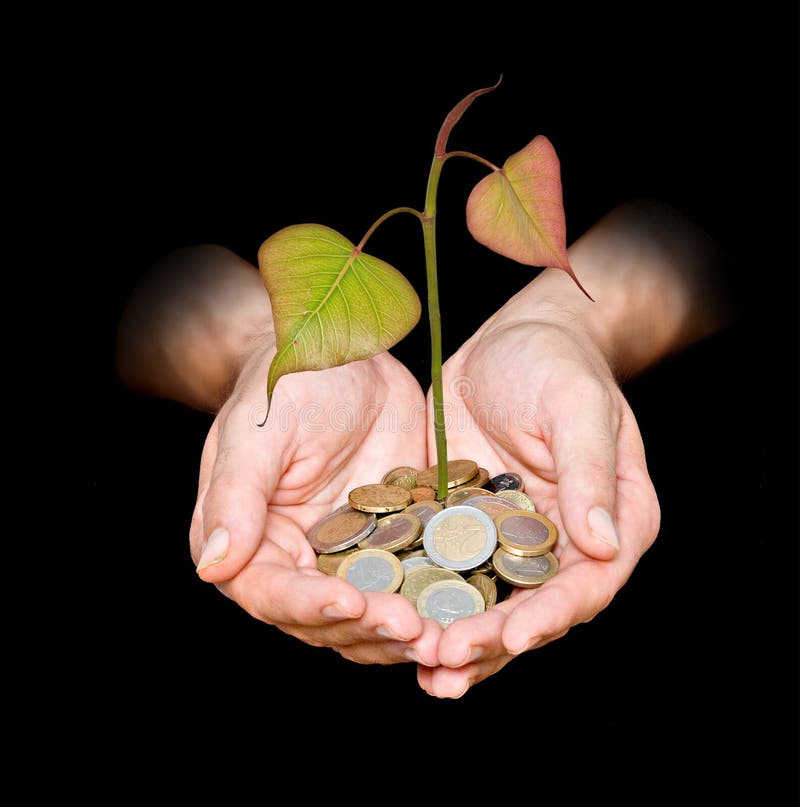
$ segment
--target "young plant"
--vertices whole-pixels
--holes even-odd
[[[271,300],[278,349],[268,371],[267,394],[268,403],[278,380],[287,373],[328,368],[371,357],[394,346],[412,330],[420,319],[421,303],[414,288],[397,269],[364,251],[368,239],[383,222],[400,212],[417,216],[422,226],[427,280],[427,301],[431,338],[431,380],[438,472],[438,494],[443,497],[447,489],[447,454],[442,379],[442,343],[438,291],[436,235],[437,192],[444,163],[453,156],[474,159],[492,171],[473,188],[466,205],[467,230],[479,243],[505,257],[526,265],[558,267],[568,273],[590,300],[570,266],[566,248],[566,227],[558,156],[549,140],[540,134],[500,167],[468,151],[447,151],[447,141],[454,126],[477,97],[496,89],[496,85],[471,92],[450,111],[438,132],[422,212],[410,207],[393,208],[376,220],[356,245],[333,229],[317,224],[291,225],[273,234],[261,245],[258,255],[259,268]]]

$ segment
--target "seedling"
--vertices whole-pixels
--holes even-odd
[[[427,282],[427,304],[431,337],[431,381],[438,473],[438,493],[443,497],[447,489],[447,452],[442,381],[442,341],[438,291],[436,233],[437,195],[443,164],[454,156],[478,161],[492,171],[472,189],[465,208],[468,231],[478,242],[502,256],[526,265],[558,267],[568,273],[590,300],[569,264],[559,159],[548,138],[538,135],[499,167],[480,156],[466,151],[447,151],[447,142],[455,125],[476,98],[497,88],[498,83],[470,93],[448,113],[437,136],[422,212],[410,207],[395,207],[376,220],[356,245],[332,228],[317,224],[291,225],[273,234],[261,245],[258,255],[259,268],[271,301],[278,350],[268,371],[267,396],[269,403],[277,381],[288,373],[328,368],[371,357],[394,346],[416,326],[421,314],[421,302],[414,288],[398,270],[363,250],[376,229],[395,214],[406,213],[418,218],[422,226]]]

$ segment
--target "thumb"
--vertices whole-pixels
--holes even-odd
[[[578,393],[575,389],[559,407],[559,416],[552,426],[552,449],[558,484],[558,506],[567,535],[584,553],[598,559],[609,560],[615,557],[619,551],[619,542],[615,520],[617,481],[616,468],[619,419],[614,401],[610,399],[609,392],[602,384],[593,382]]]
[[[250,407],[240,403],[231,409],[224,424],[220,429],[215,456],[210,460],[211,470],[207,472],[208,484],[199,509],[199,556],[197,560],[197,573],[205,581],[215,583],[230,579],[241,571],[254,554],[263,540],[268,505],[279,479],[286,438],[284,430],[258,426],[250,416]]]

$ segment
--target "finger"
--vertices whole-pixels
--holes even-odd
[[[241,570],[254,554],[264,536],[268,504],[287,463],[286,448],[289,440],[288,431],[275,426],[276,421],[271,417],[263,428],[253,422],[251,407],[242,402],[231,407],[220,430],[216,457],[202,505],[203,544],[196,571],[203,580],[216,583],[230,578]]]
[[[551,445],[558,484],[558,499],[559,509],[568,538],[587,554],[598,559],[608,560],[616,556],[619,550],[619,539],[615,522],[617,478],[616,469],[616,450],[619,415],[617,402],[601,379],[582,377],[580,381],[572,380],[568,389],[558,397],[558,412],[550,419]]]
[[[589,621],[608,605],[629,576],[633,562],[627,557],[620,557],[610,562],[601,562],[591,559],[584,559],[570,564],[564,563],[558,574],[537,589],[524,592],[508,602],[513,605],[503,626],[501,634],[502,643],[508,652],[515,655],[545,644],[562,636],[574,626]],[[575,553],[575,547],[567,549]]]
[[[422,621],[422,633],[412,641],[376,640],[344,646],[333,646],[346,659],[363,664],[386,664],[414,662],[426,666],[436,666],[437,646],[443,629],[434,620],[426,619]]]
[[[331,642],[318,640],[313,628],[317,626],[332,626],[355,624],[364,614],[367,608],[366,600],[360,591],[340,578],[322,573],[310,568],[295,568],[287,553],[274,550],[274,559],[250,563],[243,572],[220,584],[220,589],[252,616],[266,623],[277,626],[311,644],[330,646]],[[307,631],[299,636],[301,628]]]
[[[496,673],[508,664],[514,657],[508,653],[499,657],[455,669],[444,667],[426,668],[421,666],[417,668],[417,679],[420,687],[430,695],[443,699],[458,699],[463,697],[472,687]]]
[[[423,631],[422,621],[415,609],[407,599],[381,592],[362,592],[339,578],[333,577],[365,601],[358,618],[318,627],[314,626],[325,624],[319,620],[313,621],[305,619],[303,625],[291,624],[288,618],[281,621],[282,628],[312,643],[334,647],[343,647],[365,643],[380,643],[389,641],[408,642],[417,638]],[[284,612],[290,614],[284,605]]]
[[[438,654],[438,665],[453,668],[457,668],[506,653],[507,651],[502,642],[501,635],[506,616],[505,610],[498,606],[475,616],[453,622],[448,627],[439,643]]]

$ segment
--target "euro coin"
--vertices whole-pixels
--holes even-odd
[[[419,616],[432,618],[445,628],[457,620],[483,612],[486,608],[484,598],[477,589],[463,580],[443,580],[429,584],[418,596],[416,605]]]
[[[365,538],[357,543],[360,549],[372,548],[383,549],[390,552],[395,552],[410,545],[422,533],[422,522],[416,515],[403,511],[385,516],[377,521],[377,525]]]
[[[479,467],[477,473],[471,478],[462,484],[454,486],[448,489],[450,493],[467,488],[473,488],[482,489],[482,487],[489,479],[489,473],[486,469]]]
[[[472,460],[456,459],[447,462],[447,487],[449,489],[462,484],[475,477],[478,472],[478,464]],[[417,486],[427,485],[434,488],[438,488],[438,465],[433,465],[423,471],[419,472],[417,476]]]
[[[505,472],[489,479],[485,486],[490,491],[496,493],[502,490],[514,489],[524,491],[524,486],[523,481],[520,475],[512,472]]]
[[[410,489],[413,502],[431,501],[436,499],[436,491],[431,486],[418,486]]]
[[[351,508],[349,505],[343,505],[315,524],[307,534],[307,539],[317,553],[334,553],[355,545],[366,536],[375,528],[377,520],[375,515]]]
[[[388,484],[366,484],[353,489],[349,494],[348,501],[351,507],[357,510],[370,513],[387,513],[400,511],[412,503],[411,492],[400,486]]]
[[[342,561],[349,555],[358,550],[358,547],[353,547],[339,552],[322,554],[318,554],[317,559],[317,566],[320,571],[330,575],[335,575],[338,568]]]
[[[407,506],[402,512],[407,513],[412,513],[420,518],[423,528],[432,516],[443,509],[443,505],[436,501],[425,501],[421,502],[415,502]]]
[[[533,500],[525,493],[517,489],[508,489],[499,491],[494,495],[511,501],[516,504],[518,508],[535,512],[536,510]]]
[[[481,572],[476,572],[466,577],[466,582],[470,585],[474,586],[482,595],[487,610],[497,603],[497,588],[495,582],[488,574]]]
[[[478,487],[460,487],[450,492],[445,503],[445,507],[452,507],[462,503],[467,499],[471,497],[480,495],[493,496],[494,494],[484,488]]]
[[[409,466],[400,466],[388,471],[383,477],[380,484],[392,484],[410,488],[416,486],[416,482],[418,471],[416,468]]]
[[[466,506],[478,509],[490,516],[493,519],[504,512],[508,512],[519,509],[515,504],[494,494],[487,496],[482,496],[470,497],[461,502],[461,506]]]
[[[470,570],[481,565],[492,556],[497,544],[497,530],[492,518],[477,508],[460,505],[444,509],[429,520],[423,531],[423,545],[428,556],[439,566],[457,571]]]
[[[494,570],[499,577],[513,586],[523,588],[536,588],[551,578],[557,573],[559,566],[558,560],[552,552],[533,557],[525,557],[508,553],[501,545],[495,550],[492,561]]]
[[[400,560],[393,553],[380,549],[360,549],[343,560],[336,571],[336,575],[350,583],[362,591],[376,591],[390,593],[396,592],[402,584],[404,573]]]
[[[458,572],[434,565],[430,567],[418,568],[408,571],[401,585],[400,593],[415,606],[419,595],[426,587],[432,583],[445,580],[464,580]]]
[[[498,532],[498,544],[512,554],[531,557],[542,555],[550,551],[555,544],[558,536],[556,525],[544,515],[526,510],[519,509],[500,514],[494,519]]]

